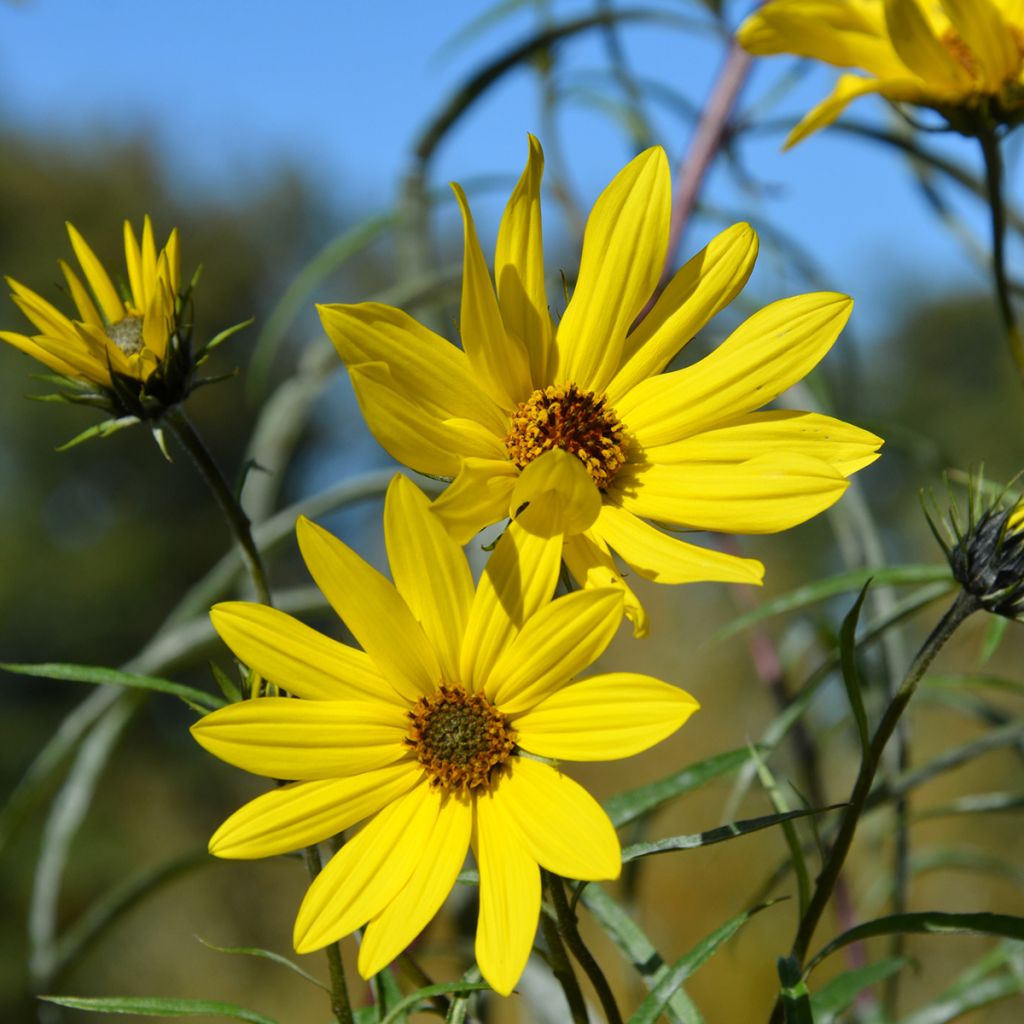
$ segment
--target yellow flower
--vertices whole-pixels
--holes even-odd
[[[86,284],[65,260],[58,261],[79,318],[69,318],[32,290],[8,277],[13,300],[40,333],[32,336],[0,330],[0,338],[67,378],[111,390],[116,376],[131,382],[146,382],[164,362],[175,324],[175,304],[179,289],[179,247],[177,230],[172,231],[164,248],[157,252],[149,216],[144,219],[141,244],[129,222],[124,222],[124,243],[128,277],[127,293],[122,296],[84,238],[69,222],[67,229]]]
[[[648,518],[676,530],[766,533],[788,528],[826,509],[844,493],[849,475],[874,460],[878,437],[828,416],[788,411],[755,411],[807,374],[829,349],[850,314],[851,299],[832,292],[786,298],[754,314],[706,358],[675,372],[661,373],[680,349],[742,288],[754,264],[758,239],[748,224],[737,224],[723,232],[679,271],[639,326],[632,327],[657,286],[667,248],[671,192],[666,156],[660,148],[649,149],[623,168],[599,198],[587,222],[578,282],[556,330],[545,293],[540,210],[542,150],[531,136],[528,164],[507,206],[498,232],[494,290],[463,191],[454,185],[464,219],[465,247],[459,350],[398,309],[376,303],[319,306],[324,327],[347,366],[363,413],[375,437],[395,458],[421,473],[455,479],[435,506],[455,538],[464,544],[478,531],[531,503],[548,506],[550,531],[565,533],[564,558],[572,574],[584,585],[621,587],[638,636],[647,631],[643,611],[617,572],[613,550],[637,573],[666,584],[708,580],[761,583],[762,564],[681,541],[647,523]]]
[[[634,755],[674,732],[698,706],[691,696],[665,682],[632,673],[609,673],[574,682],[574,676],[602,653],[622,620],[622,594],[611,588],[580,591],[551,600],[559,572],[560,541],[512,525],[499,542],[475,591],[467,560],[430,508],[427,498],[404,477],[396,477],[388,491],[383,526],[394,585],[337,539],[304,518],[297,525],[300,549],[315,581],[364,650],[346,646],[267,606],[236,602],[216,606],[211,615],[218,633],[241,660],[296,698],[264,697],[228,706],[201,719],[192,730],[197,741],[216,756],[249,772],[294,782],[258,797],[231,816],[210,839],[210,851],[221,857],[258,859],[320,842],[368,818],[367,825],[342,847],[311,885],[297,915],[293,942],[300,953],[315,950],[366,925],[359,953],[359,973],[369,978],[397,956],[419,933],[447,898],[471,845],[481,878],[476,954],[482,973],[496,991],[508,995],[519,978],[531,949],[540,907],[540,866],[568,878],[611,879],[620,873],[620,847],[610,820],[589,794],[545,759],[598,761]]]
[[[854,98],[876,92],[892,101],[913,103],[935,109],[960,131],[974,135],[990,121],[1013,124],[1024,118],[1024,3],[1019,0],[770,0],[739,27],[738,40],[749,52],[759,55],[787,53],[815,59],[840,67],[861,68],[872,77],[842,74],[831,96],[808,113],[787,138],[787,147],[834,121]]]

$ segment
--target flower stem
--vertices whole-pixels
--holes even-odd
[[[1014,312],[1005,259],[1006,213],[1004,191],[1004,173],[999,139],[994,128],[988,128],[978,135],[985,163],[987,195],[991,215],[993,275],[997,302],[1005,329],[1011,354],[1021,378],[1024,379],[1024,338]]]
[[[570,907],[563,886],[562,879],[557,875],[546,873],[549,892],[558,918],[558,932],[565,944],[578,962],[594,987],[602,1006],[608,1024],[622,1024],[622,1018],[606,977],[580,936],[577,926],[575,913]]]
[[[346,984],[339,944],[335,942],[328,945],[325,950],[328,963],[330,981],[332,1010],[337,1024],[355,1024]],[[318,848],[314,845],[304,849],[304,857],[311,882],[321,872],[322,864]]]
[[[589,1018],[583,994],[570,962],[557,925],[543,910],[541,916],[541,924],[547,944],[549,961],[553,974],[561,986],[569,1007],[570,1014],[573,1024],[588,1024]],[[549,880],[548,889],[552,887]]]
[[[872,738],[869,751],[861,763],[855,784],[836,836],[816,883],[815,890],[801,921],[790,955],[802,967],[814,932],[831,897],[852,842],[861,815],[864,810],[882,754],[922,678],[936,655],[966,618],[979,608],[976,598],[962,590],[919,650],[898,689],[885,710]],[[782,1020],[780,1002],[772,1016],[773,1022]]]
[[[266,575],[259,552],[253,540],[249,520],[202,439],[180,409],[175,408],[165,414],[163,420],[189,454],[216,499],[238,544],[242,558],[253,584],[258,599],[262,604],[273,605]]]

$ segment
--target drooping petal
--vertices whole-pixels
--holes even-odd
[[[649,627],[646,612],[634,593],[622,577],[606,544],[594,531],[590,530],[585,533],[565,538],[563,550],[563,559],[573,577],[586,589],[613,587],[623,595],[625,616],[632,622],[634,638],[642,638],[648,635]]]
[[[753,268],[758,248],[757,235],[748,223],[737,223],[723,231],[676,273],[649,313],[626,339],[622,366],[608,387],[608,400],[614,407],[621,396],[643,380],[661,372],[671,360],[713,316],[728,304],[744,286]]]
[[[454,885],[469,848],[472,828],[472,802],[467,798],[450,795],[442,804],[436,825],[429,835],[407,884],[367,925],[359,951],[358,968],[362,977],[368,979],[382,969],[408,947],[441,907]]]
[[[432,510],[429,499],[406,477],[396,474],[387,491],[384,514],[384,531],[389,563],[396,588],[421,626],[438,659],[443,677],[451,682],[458,679],[460,651],[474,592],[473,580],[466,557]]]
[[[552,326],[545,289],[540,196],[544,159],[540,143],[530,134],[528,162],[505,208],[498,232],[495,260],[495,274],[499,305],[506,330],[522,342],[528,354],[532,386],[540,387],[550,382],[549,362],[552,344]]]
[[[528,758],[516,757],[509,762],[509,768],[494,791],[494,800],[503,813],[513,820],[522,836],[529,854],[542,867],[564,877],[594,881],[618,878],[621,868],[621,848],[613,826],[606,813],[585,789],[555,768]]]
[[[368,654],[319,633],[287,614],[271,607],[249,602],[223,602],[211,609],[210,617],[217,632],[239,659],[273,684],[298,697],[309,700],[355,700],[366,698],[403,706],[408,705],[380,673]]]
[[[11,289],[11,297],[20,310],[42,334],[49,336],[74,336],[73,324],[63,313],[31,289],[21,284],[12,278],[4,278]]]
[[[110,382],[109,372],[92,356],[83,351],[83,346],[70,344],[66,339],[41,336],[34,338],[8,331],[0,331],[0,339],[35,359],[55,372],[73,378],[82,378],[107,386]]]
[[[941,0],[941,4],[956,31],[977,61],[982,84],[993,92],[999,91],[1006,80],[1017,73],[1021,62],[1021,55],[1014,37],[997,4],[991,0]]]
[[[884,443],[881,438],[852,424],[821,414],[785,410],[752,413],[670,444],[653,446],[645,450],[645,456],[650,463],[673,464],[744,462],[757,455],[779,452],[808,455],[833,465],[846,477],[877,460],[877,449]]]
[[[579,534],[589,528],[597,518],[601,505],[601,494],[583,463],[578,457],[559,448],[554,448],[533,459],[521,472],[512,489],[509,501],[508,515],[521,520],[525,529],[547,536]],[[523,517],[521,512],[528,508],[531,515]]]
[[[519,633],[506,647],[483,683],[484,694],[506,714],[515,714],[531,707],[568,682],[600,656],[615,634],[621,622],[623,611],[622,594],[616,588],[580,591],[557,598],[525,623]]]
[[[838,293],[822,292],[779,300],[753,314],[710,354],[691,366],[646,380],[625,396],[616,409],[641,448],[673,442],[759,408],[804,377],[830,349],[849,317],[853,301]]]
[[[970,75],[936,36],[918,0],[883,0],[888,33],[894,49],[909,70],[930,84],[951,89],[957,89],[970,84]]]
[[[225,706],[203,717],[190,728],[196,741],[217,758],[251,773],[271,778],[301,781],[357,774],[390,765],[409,754],[403,742],[409,728],[405,710],[385,703],[366,701],[306,701],[289,698],[263,697]]]
[[[398,692],[411,701],[433,692],[441,677],[437,657],[421,627],[392,583],[334,536],[304,517],[300,517],[296,527],[299,546],[306,564],[318,587],[384,676]]]
[[[211,837],[209,847],[211,853],[221,858],[255,859],[279,855],[324,841],[363,820],[408,792],[422,777],[422,769],[411,760],[352,776],[295,783],[273,789],[246,804],[228,818]]]
[[[73,300],[79,313],[81,320],[102,330],[104,326],[103,320],[86,288],[72,268],[63,259],[58,262]]]
[[[494,990],[502,995],[509,995],[518,981],[529,957],[537,927],[541,903],[539,866],[527,850],[525,842],[511,818],[491,793],[485,793],[475,801],[474,852],[480,875],[480,906],[475,948],[477,962],[484,977]]]
[[[624,509],[605,504],[594,531],[631,567],[646,578],[662,583],[724,582],[760,585],[763,581],[764,567],[759,561],[704,548],[672,537],[651,526]]]
[[[666,155],[659,146],[641,153],[619,172],[598,199],[587,221],[577,285],[556,332],[560,380],[572,381],[585,390],[602,393],[619,368],[626,333],[655,288],[661,273],[667,247],[672,190]]]
[[[479,581],[467,625],[462,649],[460,678],[464,686],[476,689],[486,680],[496,659],[528,620],[547,604],[554,591],[560,567],[561,537],[544,537],[524,530],[519,523],[511,523],[497,543]]]
[[[401,890],[408,881],[437,825],[441,799],[439,791],[422,781],[417,787],[386,807],[334,856],[312,883],[299,909],[294,928],[293,943],[297,952],[304,953],[318,949],[350,933],[381,911]]]
[[[108,322],[115,322],[124,316],[124,306],[104,267],[80,233],[68,222],[66,226],[72,246],[83,272],[102,311]]]
[[[527,400],[532,388],[529,360],[522,339],[506,332],[497,299],[477,236],[468,202],[461,187],[453,183],[453,189],[462,215],[464,227],[464,260],[460,317],[460,336],[478,385],[502,408],[510,410],[519,402]]]
[[[483,529],[507,516],[511,494],[520,471],[508,460],[466,458],[462,460],[461,469],[453,481],[435,501],[433,506],[435,514],[439,517],[454,540],[460,544],[466,544]]]
[[[602,761],[631,756],[653,746],[677,730],[700,706],[690,694],[658,679],[634,673],[611,673],[583,680],[561,689],[515,721],[519,745],[528,752],[551,758],[580,761]]]
[[[741,464],[652,465],[628,474],[633,479],[624,481],[621,496],[621,508],[642,517],[690,529],[740,533],[772,533],[787,529],[816,515],[833,504],[846,490],[848,482],[837,469],[823,461],[802,455],[779,453],[759,456]]]

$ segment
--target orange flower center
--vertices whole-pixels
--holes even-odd
[[[582,391],[573,382],[535,390],[527,401],[519,404],[512,415],[511,428],[504,440],[509,457],[518,468],[522,469],[544,452],[558,448],[577,456],[583,463],[592,479],[601,490],[606,490],[625,461],[625,430],[614,410],[607,406],[605,397]]]
[[[460,686],[441,686],[438,693],[421,697],[409,712],[411,722],[405,743],[415,751],[418,760],[431,778],[431,784],[452,792],[464,792],[489,784],[493,772],[510,757],[515,745],[516,733],[509,725],[507,717],[495,708],[481,692],[469,693]]]
[[[106,325],[105,332],[108,338],[127,356],[135,355],[143,349],[143,317],[139,316],[129,315]]]

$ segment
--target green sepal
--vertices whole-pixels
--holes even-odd
[[[205,362],[214,349],[237,333],[255,322],[255,318],[251,317],[221,331],[205,344],[199,348],[195,354],[194,364],[198,366]]]
[[[140,422],[139,418],[135,416],[123,416],[116,419],[105,420],[89,428],[57,447],[56,451],[65,451],[95,437],[108,437],[117,432]]]

